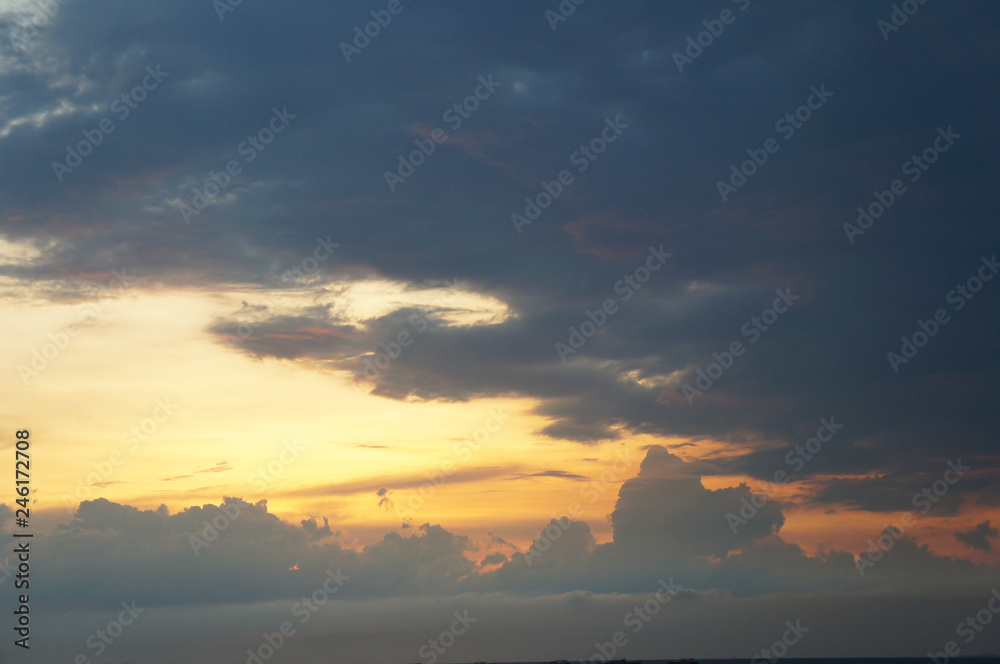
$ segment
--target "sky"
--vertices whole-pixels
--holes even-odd
[[[986,1],[928,2],[600,2],[596,0],[478,3],[413,0],[280,3],[230,0],[0,0],[0,452],[15,472],[18,431],[30,431],[28,524],[10,478],[0,493],[0,529],[30,534],[30,579],[18,579],[14,537],[0,551],[3,662],[438,662],[676,658],[969,655],[1000,652],[1000,512],[1000,388],[997,106],[1000,101],[1000,7]],[[16,644],[17,608],[30,606],[30,650]]]

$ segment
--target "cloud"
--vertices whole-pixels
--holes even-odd
[[[707,489],[682,460],[661,446],[651,446],[640,467],[639,474],[622,485],[611,521],[614,528],[615,546],[630,552],[639,552],[665,560],[682,560],[694,557],[722,557],[751,540],[777,533],[785,521],[779,505],[772,500],[763,505],[754,516],[734,532],[727,515],[739,515],[742,507],[741,498],[750,501],[752,495],[748,486],[713,490]]]
[[[706,489],[697,471],[703,464],[686,463],[661,446],[651,445],[636,476],[622,483],[611,519],[614,540],[596,546],[588,524],[571,519],[572,506],[540,530],[528,551],[514,554],[499,569],[469,583],[478,589],[499,588],[551,593],[584,590],[592,592],[641,591],[667,572],[687,581],[685,586],[700,591],[723,591],[745,596],[783,592],[863,592],[878,589],[894,592],[909,588],[925,590],[955,588],[974,589],[1000,574],[996,567],[978,568],[967,561],[938,556],[903,533],[887,553],[882,551],[874,568],[859,574],[855,556],[864,553],[833,550],[811,555],[779,536],[785,518],[781,503],[771,499],[761,504],[745,483],[733,488]]]
[[[348,594],[368,597],[456,591],[459,579],[473,570],[474,564],[463,555],[470,545],[466,538],[425,523],[409,538],[393,533],[357,552],[341,547],[326,518],[321,527],[313,517],[293,526],[268,512],[266,501],[252,503],[229,497],[222,504],[191,507],[172,515],[164,506],[156,510],[141,510],[102,499],[82,502],[72,522],[43,537],[39,563],[58,570],[49,589],[39,592],[38,601],[64,608],[102,606],[141,588],[142,601],[150,605],[181,605],[219,602],[266,601],[295,597],[314,588],[328,569],[345,568],[354,578]],[[109,547],[107,556],[97,556],[103,547]]]
[[[996,135],[987,106],[940,94],[960,71],[976,80],[996,80],[997,62],[981,55],[995,17],[976,6],[940,18],[941,31],[969,35],[959,51],[897,43],[892,56],[857,28],[875,21],[864,3],[803,5],[715,44],[689,71],[678,73],[670,55],[705,18],[695,7],[641,4],[623,14],[596,7],[573,17],[574,43],[548,26],[528,3],[505,10],[469,5],[451,15],[435,7],[400,17],[410,30],[397,32],[348,67],[329,33],[368,14],[362,5],[306,2],[302,13],[244,7],[223,25],[194,0],[138,8],[101,1],[89,12],[68,3],[22,53],[4,43],[5,112],[3,233],[19,260],[0,265],[14,292],[54,299],[82,296],[81,284],[125,266],[136,273],[137,288],[244,288],[252,302],[236,316],[223,311],[206,327],[221,340],[245,313],[261,324],[252,337],[229,351],[299,361],[303,367],[362,376],[380,344],[411,328],[406,304],[357,322],[322,304],[289,312],[255,308],[267,293],[300,289],[317,300],[362,280],[388,280],[411,288],[453,277],[510,308],[511,317],[489,325],[449,326],[434,309],[418,341],[371,382],[374,395],[394,399],[460,400],[512,394],[536,400],[544,435],[590,444],[632,433],[712,439],[749,445],[753,454],[804,441],[816,418],[835,412],[852,427],[806,473],[914,474],[947,455],[992,455],[996,369],[978,358],[991,356],[994,341],[977,334],[997,322],[987,289],[919,356],[894,375],[884,359],[910,324],[941,306],[948,291],[997,240],[987,170],[964,137],[898,204],[913,232],[884,243],[881,224],[851,246],[841,232],[846,216],[947,122],[986,143]],[[395,194],[385,188],[383,174],[476,80],[492,72],[504,84]],[[520,236],[508,221],[527,196],[569,164],[570,154],[613,114],[627,119],[631,128]],[[835,91],[826,109],[795,134],[729,202],[720,202],[714,184],[817,84]],[[741,335],[741,325],[766,307],[774,289],[789,287],[804,297],[693,406],[686,403],[679,389]],[[298,116],[191,224],[184,224],[177,207],[239,153],[237,145],[266,122],[276,104]],[[118,128],[60,185],[50,165],[110,113]],[[609,297],[621,308],[566,364],[553,348]],[[123,121],[110,108],[156,62],[171,75]],[[641,266],[647,247],[662,245],[675,256],[626,300],[614,287]],[[281,277],[309,257],[318,236],[341,244],[336,256],[293,284]],[[886,108],[905,108],[891,131],[849,110],[858,98],[884,99]],[[867,483],[842,490],[874,507],[893,489]],[[274,60],[243,34],[265,29],[282,55]],[[412,35],[439,34],[442,47],[413,56]],[[482,35],[537,35],[527,49]],[[744,460],[753,473],[774,472],[766,454]],[[968,233],[957,243],[942,218],[961,218]],[[476,27],[453,34],[438,31],[453,23]],[[123,38],[121,25],[148,27]],[[219,25],[243,26],[220,36]],[[207,19],[191,32],[191,16]],[[863,74],[851,63],[873,63]],[[318,45],[303,58],[301,44]]]
[[[510,549],[514,551],[518,551],[518,547],[508,541],[499,535],[491,531],[487,531],[487,534],[490,538],[490,546],[499,546]]]
[[[1000,569],[936,555],[904,535],[860,576],[852,552],[831,551],[811,556],[779,536],[784,517],[778,504],[770,501],[734,533],[726,519],[751,494],[748,488],[706,489],[694,468],[660,446],[650,446],[637,475],[623,483],[612,515],[613,540],[597,545],[589,524],[562,514],[541,525],[530,548],[522,553],[493,532],[489,546],[511,549],[481,554],[468,536],[429,523],[386,535],[357,551],[342,544],[335,524],[311,516],[294,525],[269,513],[266,501],[250,503],[236,497],[170,514],[166,507],[146,511],[100,499],[81,503],[73,521],[38,537],[37,565],[52,571],[36,596],[39,605],[92,610],[141,593],[140,604],[151,606],[185,606],[289,600],[312,591],[328,570],[342,569],[352,580],[341,592],[345,601],[397,597],[455,597],[474,592],[494,595],[551,596],[566,593],[642,593],[670,575],[693,593],[729,593],[743,597],[824,592],[847,593],[973,591],[1000,580]],[[993,530],[985,522],[971,532]]]
[[[995,569],[937,555],[907,536],[861,579],[847,551],[808,555],[781,537],[787,506],[770,501],[733,534],[726,517],[754,495],[747,485],[715,490],[704,480],[737,476],[768,479],[785,467],[784,454],[809,440],[819,418],[836,415],[847,427],[793,478],[801,503],[860,516],[911,510],[913,494],[939,481],[947,460],[962,457],[975,468],[928,514],[937,520],[1000,504],[996,443],[998,395],[996,280],[957,310],[945,298],[1000,246],[995,191],[996,12],[986,3],[923,11],[887,44],[876,31],[885,10],[860,1],[751,7],[683,73],[671,58],[710,16],[696,3],[584,4],[555,32],[533,2],[411,6],[350,66],[337,46],[373,9],[361,2],[244,3],[222,23],[204,0],[64,3],[24,51],[0,39],[1,110],[0,297],[11,302],[78,302],[102,293],[112,270],[135,270],[135,290],[247,294],[246,306],[207,313],[204,332],[223,343],[244,317],[254,323],[253,336],[218,351],[286,362],[294,370],[351,375],[376,397],[414,402],[515,396],[534,402],[541,435],[591,446],[637,434],[719,445],[720,455],[689,465],[656,446],[622,489],[611,518],[614,541],[596,545],[590,525],[574,519],[539,561],[514,553],[495,570],[481,575],[465,537],[437,524],[416,524],[359,552],[344,548],[319,515],[293,525],[238,497],[169,514],[101,501],[84,502],[72,524],[40,540],[39,567],[53,572],[38,598],[54,607],[114,605],[137,587],[165,606],[255,606],[308,592],[329,564],[351,566],[358,582],[344,595],[377,616],[384,596],[410,593],[406,609],[428,634],[440,633],[428,598],[471,592],[502,593],[496,624],[526,629],[550,614],[590,636],[630,608],[615,592],[646,593],[668,567],[684,574],[697,593],[655,650],[716,635],[720,651],[730,629],[756,639],[790,606],[835,627],[805,648],[824,655],[850,644],[889,655],[886,634],[916,633],[923,648],[942,616],[964,615],[974,595],[952,596],[995,582]],[[383,178],[479,76],[493,72],[504,85],[394,193]],[[621,115],[630,128],[520,235],[509,222],[609,117]],[[852,245],[842,231],[944,124],[964,136]],[[815,86],[826,83],[835,95],[725,204],[715,188]],[[471,324],[454,324],[461,307],[416,305],[410,297],[456,275],[478,298],[502,304],[505,313]],[[426,479],[404,474],[292,489],[274,498],[385,493],[417,486]],[[885,358],[940,307],[954,318],[896,373]],[[337,305],[351,286],[398,284],[408,294],[362,316]],[[108,116],[117,128],[60,184],[51,167]],[[234,158],[243,171],[187,225],[178,209]],[[246,162],[237,146],[266,123],[276,105],[297,116],[265,150]],[[123,120],[110,105],[154,64],[170,75]],[[736,341],[747,348],[693,405],[680,392]],[[785,287],[802,298],[756,341],[741,331]],[[619,309],[564,363],[554,350],[611,298]],[[648,247],[662,245],[675,255],[641,287],[618,287],[637,276]],[[318,237],[341,245],[305,279],[282,278],[311,255]],[[188,541],[235,508],[243,515],[196,557]],[[413,344],[377,374],[366,365],[403,330],[414,334]],[[455,483],[515,476],[525,468],[503,464],[454,475]],[[992,528],[987,521],[955,536],[969,548],[992,547]],[[372,623],[421,642],[427,635],[397,615],[397,623]],[[321,643],[370,641],[370,631],[346,627]],[[410,643],[393,644],[402,659],[414,659]],[[570,471],[548,466],[547,474],[577,480]],[[295,305],[262,304],[283,294]],[[930,588],[924,603],[906,599]]]
[[[988,504],[995,499],[996,483],[1000,478],[1000,471],[991,458],[972,462],[971,470],[965,471],[956,483],[945,483],[945,474],[951,472],[947,461],[936,460],[935,467],[923,460],[900,461],[874,477],[833,477],[815,481],[816,492],[805,500],[821,505],[837,504],[853,509],[877,512],[919,511],[929,516],[944,517],[957,515],[971,503]],[[960,456],[957,463],[962,463]]]
[[[487,566],[491,565],[504,563],[508,560],[507,556],[501,552],[495,552],[484,557],[480,564],[482,566]]]
[[[1000,531],[996,528],[990,526],[990,521],[986,520],[978,524],[971,529],[965,532],[959,531],[955,533],[955,538],[970,548],[977,549],[987,552],[992,551],[992,540],[996,538],[1000,535]]]
[[[393,501],[389,496],[390,491],[387,488],[383,487],[376,491],[376,496],[379,498],[378,505],[381,508],[388,510],[393,509],[394,505]]]
[[[322,527],[318,526],[317,520],[315,518],[303,519],[300,523],[303,529],[310,533],[313,539],[320,540],[330,537],[334,534],[329,525],[328,519],[326,517],[322,517],[323,523]]]
[[[570,473],[566,471],[551,469],[532,473],[520,474],[516,477],[520,478],[525,477],[551,477],[579,481],[583,481],[589,479],[586,477],[578,474]]]
[[[232,466],[229,462],[225,461],[221,461],[214,466],[197,471],[199,473],[213,473],[224,472],[232,470]]]
[[[364,478],[343,482],[303,487],[292,489],[276,490],[274,495],[286,497],[300,497],[361,494],[370,492],[375,494],[380,498],[385,498],[393,491],[418,487],[426,485],[429,481],[427,474],[409,474],[404,475]],[[449,484],[468,483],[516,474],[522,469],[520,465],[512,466],[496,466],[463,468],[448,475]]]
[[[965,616],[971,607],[983,606],[990,595],[982,592],[949,595],[864,593],[831,595],[787,594],[747,597],[711,593],[679,594],[652,616],[637,635],[623,620],[654,598],[655,586],[632,593],[566,593],[537,597],[467,594],[451,597],[412,597],[363,600],[334,596],[300,626],[291,611],[292,603],[248,603],[183,607],[148,607],[134,630],[113,645],[124,661],[140,660],[153,664],[188,661],[198,664],[247,658],[246,650],[266,643],[262,635],[272,633],[286,620],[297,627],[296,636],[286,641],[281,656],[293,661],[321,661],[333,651],[346,661],[361,661],[373,657],[373,643],[378,643],[378,653],[393,661],[419,661],[418,648],[448,628],[458,610],[478,620],[448,652],[458,661],[516,661],[529,651],[543,661],[586,661],[596,653],[595,642],[608,643],[617,629],[630,637],[626,652],[629,659],[654,660],[663,652],[717,659],[731,659],[734,652],[757,653],[786,631],[785,621],[798,620],[811,631],[789,652],[803,658],[850,657],[859,652],[891,658],[899,644],[886,635],[905,634],[913,652],[937,652],[942,645],[941,624],[952,625],[945,616]],[[97,626],[105,625],[117,615],[114,611],[61,613],[46,618],[53,627],[51,637],[31,645],[41,661],[56,661],[60,653],[78,652]],[[189,636],[183,643],[161,636],[186,630]],[[984,630],[976,640],[989,649],[991,632]],[[858,614],[869,615],[859,623]]]

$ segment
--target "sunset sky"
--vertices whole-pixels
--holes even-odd
[[[430,662],[425,646],[466,610],[478,620],[434,661],[589,659],[665,581],[682,587],[612,658],[753,658],[797,619],[811,628],[788,656],[923,656],[957,640],[964,654],[1000,652],[1000,628],[991,624],[966,643],[954,626],[984,607],[1000,584],[1000,315],[997,105],[1000,101],[1000,7],[987,2],[839,2],[417,2],[0,0],[0,406],[3,459],[13,468],[15,430],[31,429],[32,651],[23,653],[10,639],[13,546],[0,550],[1,661],[243,663],[337,568],[350,578],[277,649],[272,661]],[[131,601],[147,609],[110,644],[89,640]],[[15,532],[13,483],[0,490],[0,528]]]

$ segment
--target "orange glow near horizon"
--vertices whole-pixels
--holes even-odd
[[[17,376],[20,367],[32,367],[32,349],[42,350],[70,324],[78,331],[27,383],[7,381],[0,390],[9,423],[31,427],[38,443],[35,508],[49,513],[52,522],[67,522],[80,500],[100,497],[148,510],[165,504],[171,512],[233,496],[253,502],[265,499],[271,512],[291,522],[326,517],[345,540],[365,545],[404,525],[438,524],[478,540],[489,530],[524,550],[548,521],[577,507],[599,543],[612,540],[610,519],[621,483],[636,475],[647,446],[659,443],[687,461],[706,461],[739,453],[741,449],[719,442],[624,434],[620,440],[589,446],[554,440],[537,433],[551,422],[533,412],[537,402],[522,398],[482,399],[470,402],[396,401],[360,392],[346,372],[317,371],[295,361],[258,360],[222,344],[206,329],[219,317],[236,311],[247,294],[130,289],[117,299],[101,300],[97,316],[82,317],[78,304],[46,305],[25,301],[8,306],[9,316],[20,322],[2,331],[4,347],[30,350],[7,355],[2,370]],[[806,506],[807,484],[779,486],[775,495],[786,507],[782,537],[811,553],[833,549],[859,551],[896,516]],[[976,509],[957,518],[927,518],[914,526],[912,535],[935,551],[983,562],[998,560],[996,554],[972,551],[954,540],[954,529],[971,527],[988,512]],[[463,293],[467,324],[485,324],[505,314],[500,303]],[[345,308],[373,315],[405,298],[405,288],[381,294],[381,303],[348,303]],[[717,489],[747,482],[756,492],[761,483],[746,477],[714,476],[702,480],[707,489]]]

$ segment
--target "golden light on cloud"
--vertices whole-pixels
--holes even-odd
[[[578,444],[553,441],[536,433],[549,422],[531,412],[536,403],[527,399],[484,399],[471,403],[407,402],[381,398],[356,389],[348,371],[334,374],[303,370],[290,360],[260,360],[220,343],[208,326],[221,314],[238,309],[247,292],[159,291],[130,287],[100,301],[96,314],[82,315],[80,302],[44,306],[12,305],[22,324],[4,331],[9,347],[34,350],[6,357],[2,369],[16,375],[19,367],[31,370],[25,385],[4,384],[2,397],[20,417],[36,423],[34,436],[46,440],[44,463],[47,490],[39,493],[38,508],[72,510],[80,500],[101,497],[151,510],[164,503],[173,511],[198,503],[220,502],[224,495],[268,500],[272,512],[295,519],[313,515],[335,517],[343,529],[399,528],[402,512],[379,506],[378,489],[387,488],[390,501],[404,502],[415,491],[417,509],[407,508],[407,520],[440,522],[470,527],[514,513],[520,531],[550,518],[549,509],[563,493],[569,502],[577,485],[595,467],[581,460]],[[338,291],[337,306],[359,322],[403,306],[434,306],[448,291],[417,291],[387,282],[350,285]],[[509,315],[502,302],[457,291],[443,316],[454,325],[492,324]],[[300,292],[267,294],[278,315],[316,301]],[[611,482],[592,515],[602,520],[624,474]],[[52,417],[48,403],[61,403],[59,417]],[[567,477],[544,475],[558,467]]]
[[[93,299],[39,305],[30,300],[9,301],[8,309],[21,323],[2,332],[7,347],[32,349],[26,354],[7,356],[3,370],[23,376],[20,387],[6,382],[1,396],[49,442],[43,453],[47,490],[37,493],[37,507],[71,514],[80,501],[100,497],[146,509],[165,504],[174,511],[199,503],[219,503],[225,495],[268,502],[271,513],[292,520],[334,518],[343,541],[361,545],[388,531],[434,522],[475,534],[486,522],[507,541],[525,550],[544,523],[576,509],[600,543],[612,540],[609,520],[621,483],[635,475],[646,446],[662,444],[687,463],[709,464],[759,449],[761,441],[730,442],[635,435],[622,428],[620,440],[586,447],[538,434],[550,421],[534,413],[537,401],[521,398],[480,399],[472,403],[385,399],[359,389],[350,371],[314,371],[294,360],[260,359],[223,343],[210,326],[222,317],[247,321],[251,340],[264,321],[328,305],[338,318],[363,329],[367,321],[403,308],[429,310],[448,326],[496,325],[513,314],[502,301],[449,285],[418,289],[397,282],[370,280],[329,284],[321,289],[199,291],[147,289],[137,286],[95,290]],[[849,544],[856,548],[878,530],[877,518],[868,513],[834,512],[805,505],[809,484],[769,485],[770,496],[786,508],[782,537],[814,553]],[[759,494],[762,484],[746,476],[705,476],[703,486],[714,490],[747,482]],[[31,262],[39,251],[9,242],[0,247],[3,260]],[[292,340],[343,334],[335,329],[301,327],[287,333]],[[913,532],[932,539],[936,548],[954,552],[959,545],[922,527]],[[620,379],[659,389],[664,381],[622,371]],[[59,417],[49,417],[48,403],[61,403]]]
[[[329,307],[340,321],[356,324],[406,308],[432,311],[436,319],[446,324],[458,326],[496,324],[505,321],[513,313],[505,303],[495,298],[465,289],[465,285],[457,280],[446,280],[437,285],[421,287],[381,279],[368,279],[357,281],[330,281],[320,284],[312,283],[308,287],[277,289],[247,289],[212,293],[225,312],[245,310],[244,302],[257,310],[245,313],[251,323],[261,319],[265,311],[267,316],[294,315],[313,307]]]

